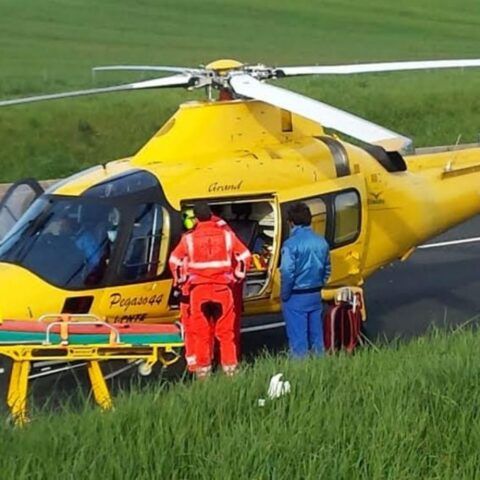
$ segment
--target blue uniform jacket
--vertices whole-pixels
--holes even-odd
[[[319,290],[325,284],[329,277],[331,272],[330,257],[329,247],[324,237],[316,234],[312,231],[311,227],[299,226],[295,226],[292,230],[291,235],[284,243],[282,248],[281,273],[281,297],[283,301],[287,301],[293,293],[317,289]]]

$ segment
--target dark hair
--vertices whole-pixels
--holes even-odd
[[[211,209],[207,202],[205,201],[199,201],[195,203],[193,208],[195,216],[200,222],[203,221],[207,221],[211,219],[212,213]]]
[[[289,207],[287,219],[297,226],[310,226],[312,217],[311,212],[309,208],[304,202],[298,202]]]
[[[222,216],[221,215],[223,211],[223,205],[215,204],[217,205],[210,205],[211,210],[213,215],[220,216]]]

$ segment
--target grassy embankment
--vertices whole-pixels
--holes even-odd
[[[461,9],[453,0],[389,2],[368,0],[360,4],[352,0],[312,2],[233,0],[218,2],[214,0],[144,1],[61,1],[49,2],[0,0],[0,98],[80,88],[139,79],[141,75],[102,74],[94,84],[90,75],[90,67],[100,64],[123,63],[193,65],[220,57],[235,57],[244,61],[277,64],[337,63],[382,60],[469,57],[479,56],[480,14],[476,0],[463,1]],[[192,94],[182,91],[161,91],[69,100],[4,109],[0,110],[0,182],[25,176],[54,177],[69,174],[95,163],[107,161],[134,153],[175,109],[179,102],[192,98]],[[462,143],[476,140],[479,132],[480,104],[479,95],[480,75],[478,71],[461,71],[382,74],[344,78],[316,78],[291,80],[282,84],[352,111],[414,137],[417,145],[454,143],[460,133]]]
[[[125,394],[116,399],[117,411],[104,414],[88,405],[81,413],[69,406],[59,414],[38,413],[26,430],[14,430],[3,427],[0,436],[0,468],[2,480],[71,478],[76,479],[218,479],[357,478],[368,479],[478,479],[480,434],[479,391],[480,355],[478,334],[470,332],[439,334],[401,346],[380,351],[366,350],[353,357],[343,356],[292,362],[283,357],[261,359],[233,379],[216,376],[205,383],[179,384],[173,389],[152,385],[147,391]],[[292,384],[292,394],[258,407],[257,399],[265,396],[269,377],[281,371]]]

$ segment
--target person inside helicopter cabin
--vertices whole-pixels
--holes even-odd
[[[83,274],[85,277],[85,284],[90,285],[95,285],[104,276],[103,259],[103,253],[102,246],[93,233],[93,227],[90,223],[80,224],[70,217],[66,216],[62,220],[61,230],[63,234],[69,237],[82,256]]]
[[[104,277],[110,256],[113,244],[116,239],[116,229],[118,225],[118,210],[114,208],[108,212],[108,220],[106,220],[104,211],[97,212],[94,207],[87,210],[85,206],[80,222],[78,218],[71,215],[65,215],[57,220],[55,225],[51,225],[50,229],[57,237],[66,241],[73,243],[76,252],[80,255],[79,264],[82,266],[78,273],[84,278],[85,285],[97,285]],[[68,252],[72,252],[71,248]]]
[[[288,221],[291,228],[290,236],[283,245],[281,255],[281,291],[282,309],[285,320],[286,331],[290,349],[293,356],[299,358],[305,357],[310,349],[314,354],[322,354],[324,347],[322,317],[323,310],[321,296],[321,290],[329,278],[331,271],[329,246],[324,237],[314,233],[310,225],[312,216],[309,208],[305,203],[299,202],[293,205],[288,212]]]

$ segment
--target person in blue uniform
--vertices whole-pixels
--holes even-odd
[[[324,349],[322,316],[323,310],[321,296],[321,290],[329,278],[331,270],[329,245],[324,237],[314,233],[311,227],[311,212],[305,203],[300,202],[293,204],[288,213],[288,220],[291,227],[290,237],[285,241],[282,247],[281,266],[281,292],[282,308],[290,350],[293,356],[299,358],[306,356],[309,351],[318,354],[322,354]]]

